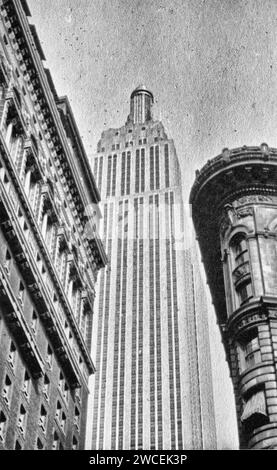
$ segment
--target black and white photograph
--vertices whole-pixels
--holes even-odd
[[[227,454],[218,451],[277,450],[277,0],[50,0],[0,0],[0,450],[87,451],[67,454],[82,466],[107,465],[116,468],[143,465],[187,465],[195,459]]]

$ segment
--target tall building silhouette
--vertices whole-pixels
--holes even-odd
[[[152,114],[153,94],[142,85],[131,93],[130,112],[126,123],[122,128],[103,131],[96,156],[90,161],[102,199],[103,221],[102,238],[109,260],[109,268],[101,275],[96,298],[93,342],[97,368],[92,395],[92,449],[167,449],[202,448],[206,445],[204,435],[209,428],[206,446],[210,448],[215,447],[215,429],[212,396],[211,367],[204,369],[206,384],[204,393],[199,385],[201,381],[197,343],[198,328],[196,323],[197,295],[194,291],[197,274],[194,270],[191,250],[184,251],[182,235],[184,220],[180,170],[173,140],[168,138],[162,123],[154,120]],[[205,356],[209,362],[207,329],[199,343],[205,350]],[[208,406],[204,396],[211,398]],[[188,281],[188,288],[184,287],[186,277]],[[206,316],[202,304],[201,315]]]

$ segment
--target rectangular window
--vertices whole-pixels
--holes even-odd
[[[46,362],[49,368],[51,369],[53,364],[53,352],[50,346],[48,345],[47,349],[46,358]]]
[[[6,375],[4,384],[2,392],[2,396],[7,406],[10,407],[11,402],[12,388],[12,383],[8,375]]]
[[[31,379],[27,371],[25,371],[23,383],[22,391],[28,400],[30,397],[31,383]]]
[[[31,328],[34,334],[37,334],[38,328],[38,316],[36,312],[34,310],[32,314],[31,324]]]
[[[3,441],[5,440],[5,436],[7,428],[7,419],[2,410],[0,413],[0,441],[4,442]]]
[[[43,390],[42,388],[42,390],[44,395],[47,400],[49,400],[50,385],[50,381],[46,373],[44,376]]]
[[[18,421],[17,422],[17,426],[21,434],[24,435],[26,430],[26,424],[27,416],[25,407],[22,405],[21,404],[19,411]]]
[[[52,450],[58,450],[59,448],[59,437],[56,431],[55,430],[53,437]]]
[[[20,280],[18,295],[18,297],[17,297],[20,304],[23,305],[24,301],[24,295],[25,289],[23,284]]]
[[[252,328],[243,334],[239,341],[239,346],[240,368],[241,372],[260,363],[261,361],[261,354],[257,328]]]
[[[10,347],[8,357],[8,362],[12,368],[13,369],[15,368],[16,356],[16,348],[13,342],[11,340]]]
[[[41,406],[40,415],[38,424],[40,428],[41,428],[44,433],[46,432],[47,416],[47,412],[44,406],[42,404]]]
[[[39,439],[41,438],[37,438],[36,447],[37,450],[43,450],[44,448],[44,446],[41,440]]]
[[[11,266],[12,258],[10,253],[9,250],[6,250],[5,260],[4,267],[5,270],[8,275],[10,275]]]

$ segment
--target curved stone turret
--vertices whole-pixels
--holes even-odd
[[[271,149],[265,143],[258,147],[244,147],[232,150],[224,149],[222,154],[207,163],[200,172],[196,172],[196,179],[191,192],[192,215],[218,319],[222,332],[235,391],[241,447],[256,448],[277,448],[277,246],[277,149]]]

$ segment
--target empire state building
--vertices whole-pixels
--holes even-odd
[[[93,338],[93,356],[96,360],[96,372],[92,389],[91,409],[92,449],[192,449],[215,448],[216,444],[212,384],[207,319],[202,287],[196,294],[195,286],[199,280],[192,249],[184,249],[183,230],[184,220],[180,169],[173,140],[168,138],[162,123],[152,118],[153,94],[142,85],[131,93],[130,112],[126,124],[120,128],[103,131],[96,156],[90,161],[102,199],[103,223],[100,231],[109,261],[107,269],[101,273],[96,297]]]

